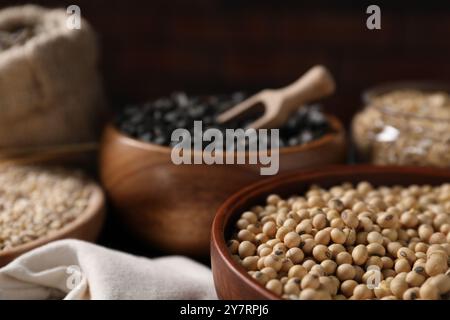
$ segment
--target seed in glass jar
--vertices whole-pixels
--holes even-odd
[[[314,257],[317,261],[321,262],[327,259],[330,259],[331,257],[331,253],[328,248],[328,247],[324,245],[319,244],[314,247],[312,252]]]
[[[243,258],[254,255],[254,254],[256,250],[256,246],[252,243],[249,241],[244,241],[239,244],[239,246],[238,250],[240,258]]]
[[[355,270],[353,266],[349,264],[342,264],[337,267],[336,274],[339,280],[343,281],[346,280],[350,280],[354,278],[355,276]]]

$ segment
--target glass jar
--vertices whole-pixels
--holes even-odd
[[[440,86],[428,84],[396,84],[376,88],[365,93],[363,97],[367,107],[354,117],[352,125],[353,140],[356,146],[359,157],[374,164],[387,165],[408,165],[431,166],[450,169],[450,90],[444,86]]]

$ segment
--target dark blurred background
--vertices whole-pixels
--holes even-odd
[[[374,2],[339,0],[283,1],[275,6],[276,1],[230,0],[154,0],[148,1],[126,0],[88,0],[56,1],[35,0],[34,3],[50,7],[66,7],[71,4],[79,4],[83,16],[97,29],[102,48],[101,66],[111,106],[119,107],[129,102],[136,102],[169,94],[175,90],[182,90],[192,94],[225,93],[240,90],[251,92],[267,87],[279,87],[292,82],[314,64],[321,63],[329,67],[336,78],[339,90],[325,104],[329,112],[336,114],[348,124],[355,111],[361,107],[361,92],[366,88],[386,81],[424,79],[450,81],[450,1],[378,1]],[[100,243],[112,247],[143,255],[153,256],[161,254],[142,245],[124,230],[114,216],[110,215]],[[369,4],[379,4],[382,12],[382,30],[369,31],[366,27],[366,9]],[[0,0],[0,7],[26,3],[30,1]]]
[[[31,2],[51,7],[76,4],[81,7],[82,15],[89,20],[98,32],[103,49],[102,68],[111,104],[117,106],[129,101],[138,101],[168,94],[175,90],[184,90],[191,94],[224,93],[236,90],[255,91],[261,88],[283,86],[296,79],[313,64],[320,63],[327,65],[336,77],[338,88],[336,95],[327,101],[327,108],[347,122],[355,110],[360,107],[360,94],[363,89],[384,81],[408,79],[427,79],[450,80],[450,1],[381,1],[376,2],[356,1],[283,1],[276,5],[277,1],[197,0],[153,0],[149,1],[125,0],[90,0],[54,1],[36,0]],[[382,30],[369,31],[366,27],[366,9],[369,4],[380,4],[382,12]],[[27,1],[1,0],[1,7],[29,2]]]

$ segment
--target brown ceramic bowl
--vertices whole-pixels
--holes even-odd
[[[167,252],[197,256],[207,256],[209,252],[210,230],[213,217],[220,204],[234,192],[248,184],[261,179],[258,165],[174,165],[171,160],[171,148],[144,142],[131,138],[118,131],[113,125],[109,125],[104,132],[100,154],[100,167],[101,179],[110,199],[124,222],[134,234],[149,244]],[[332,116],[327,116],[332,128],[332,132],[308,144],[280,149],[280,172],[328,164],[341,163],[345,160],[345,132],[339,120]]]
[[[0,267],[5,265],[19,256],[33,249],[53,241],[70,238],[94,242],[99,235],[103,224],[105,213],[105,203],[104,194],[101,188],[97,184],[93,183],[87,187],[92,190],[88,206],[84,213],[83,213],[73,221],[66,225],[62,228],[46,236],[10,249],[0,251]]]
[[[285,197],[295,194],[303,194],[311,184],[319,184],[324,187],[329,187],[344,182],[357,182],[365,180],[375,185],[394,185],[429,184],[433,185],[450,182],[450,171],[426,168],[389,166],[383,167],[376,166],[362,165],[360,166],[340,166],[328,167],[318,170],[303,171],[271,178],[249,186],[236,193],[221,206],[214,220],[212,228],[211,253],[211,261],[214,280],[217,293],[220,299],[281,299],[267,290],[250,277],[242,266],[233,260],[228,250],[226,242],[230,237],[236,221],[242,212],[254,205],[263,204],[267,196],[272,193]]]

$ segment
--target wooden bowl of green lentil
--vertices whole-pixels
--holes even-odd
[[[418,167],[356,165],[354,166],[331,166],[319,170],[301,171],[276,177],[250,185],[232,196],[220,207],[213,222],[211,245],[211,263],[216,290],[220,299],[281,299],[281,297],[266,289],[253,278],[244,267],[233,258],[228,247],[228,242],[236,229],[236,223],[242,213],[257,205],[263,205],[269,195],[276,194],[283,198],[294,195],[303,195],[311,185],[317,184],[325,188],[333,187],[345,182],[356,183],[363,181],[368,181],[374,186],[384,186],[439,185],[450,182],[450,171],[430,168]]]

